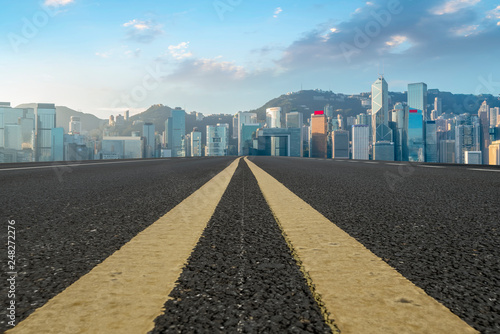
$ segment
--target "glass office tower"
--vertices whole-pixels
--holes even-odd
[[[409,109],[407,141],[408,155],[409,161],[416,162],[425,162],[425,143],[424,139],[423,118],[423,114],[422,110],[414,109]]]
[[[424,83],[414,83],[408,85],[407,99],[409,108],[412,109],[422,110],[424,120],[431,119],[427,113],[427,85]]]
[[[181,157],[185,155],[185,152],[183,148],[183,140],[186,134],[185,131],[185,111],[180,108],[176,108],[171,111],[171,117],[167,120],[166,124],[167,138],[168,148],[172,150],[172,157]]]
[[[35,124],[36,146],[36,161],[52,161],[52,129],[56,127],[56,109],[54,104],[37,104],[35,111],[35,117],[36,121]]]

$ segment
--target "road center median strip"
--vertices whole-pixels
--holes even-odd
[[[261,190],[289,244],[314,288],[313,294],[319,295],[323,307],[342,333],[478,333],[449,310],[412,283],[350,236],[289,190],[282,184],[252,162],[246,159],[259,184]]]
[[[238,165],[238,158],[233,163],[153,224],[139,234],[108,258],[61,293],[52,299],[7,333],[146,333],[154,328],[154,319],[162,313],[162,308],[177,280],[188,258],[196,245],[230,181]]]

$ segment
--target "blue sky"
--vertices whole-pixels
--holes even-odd
[[[272,98],[287,92],[315,88],[348,94],[368,91],[383,67],[390,91],[404,91],[409,82],[426,82],[429,87],[456,93],[500,93],[500,6],[496,0],[449,0],[287,1],[212,0],[204,1],[160,1],[144,0],[131,3],[111,0],[71,0],[3,1],[0,16],[0,36],[3,42],[0,54],[0,100],[13,103],[48,102],[95,114],[102,118],[130,109],[133,115],[158,102],[173,107],[178,106],[205,113],[230,113],[257,108]]]

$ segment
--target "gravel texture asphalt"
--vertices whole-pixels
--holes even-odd
[[[16,283],[16,321],[21,321],[51,298],[62,291],[183,200],[231,163],[235,157],[221,158],[183,158],[125,162],[71,166],[63,163],[64,167],[35,169],[7,170],[3,168],[40,166],[44,164],[20,165],[1,165],[0,170],[0,208],[4,232],[0,233],[0,241],[5,251],[1,251],[2,267],[2,280],[6,280],[7,264],[7,225],[9,219],[15,220],[16,236],[16,269],[18,276]],[[0,333],[7,329],[6,306],[0,308]],[[0,300],[1,305],[7,305],[7,291],[3,288]]]
[[[500,173],[468,170],[465,166],[440,166],[441,168],[424,167],[407,163],[403,166],[388,165],[384,162],[369,164],[359,161],[355,162],[311,159],[252,157],[251,160],[382,259],[473,327],[485,334],[500,333]]]
[[[325,323],[321,312],[310,291],[306,281],[292,255],[252,173],[243,160],[238,167],[203,235],[191,256],[165,306],[166,312],[155,320],[156,326],[152,333],[331,333],[330,327]]]

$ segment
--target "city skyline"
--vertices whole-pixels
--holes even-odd
[[[42,5],[34,1],[4,5],[2,34],[7,44],[6,52],[0,55],[0,68],[4,75],[1,99],[14,105],[33,102],[52,102],[104,118],[131,110],[131,115],[146,110],[150,105],[162,103],[208,114],[215,113],[233,114],[239,110],[254,110],[269,100],[286,92],[302,89],[320,89],[349,94],[367,92],[377,74],[385,72],[390,91],[405,91],[408,83],[425,82],[432,88],[458,93],[498,95],[500,89],[499,76],[495,70],[495,51],[499,46],[493,42],[500,37],[500,7],[493,1],[477,0],[425,1],[414,3],[407,1],[342,1],[335,4],[318,2],[310,3],[290,2],[285,4],[277,2],[251,3],[236,1],[193,2],[189,4],[144,2],[119,7],[115,1],[45,0]]]

